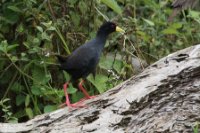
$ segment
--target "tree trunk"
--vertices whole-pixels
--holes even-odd
[[[100,133],[140,133],[177,132],[184,133],[193,132],[193,128],[196,123],[200,121],[200,45],[196,45],[169,55],[167,57],[163,58],[150,66],[138,75],[133,77],[105,93],[92,100],[88,100],[85,102],[88,106],[87,108],[75,109],[69,111],[68,107],[63,108],[48,114],[44,114],[36,117],[28,122],[16,124],[4,123],[0,124],[0,132],[40,132],[44,133],[46,132],[83,133],[89,132]]]

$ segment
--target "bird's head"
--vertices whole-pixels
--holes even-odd
[[[106,22],[102,25],[101,26],[98,31],[97,34],[98,35],[106,35],[106,36],[113,32],[115,32],[115,31],[124,33],[125,31],[119,27],[114,23],[112,22]]]

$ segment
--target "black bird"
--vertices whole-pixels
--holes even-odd
[[[83,87],[82,84],[88,75],[91,73],[95,76],[95,70],[99,61],[100,57],[101,54],[107,39],[108,35],[113,32],[117,31],[118,32],[125,32],[124,30],[118,27],[115,23],[111,22],[105,22],[99,29],[97,33],[95,38],[77,48],[72,54],[65,58],[64,58],[61,56],[57,56],[58,59],[60,63],[60,67],[61,69],[66,71],[67,72],[71,75],[71,80],[66,83],[65,83],[63,87],[64,89],[66,100],[65,104],[70,107],[79,107],[83,106],[78,104],[83,101],[85,99],[89,99],[94,98],[94,96],[90,96],[87,92]],[[85,97],[84,99],[79,102],[75,103],[76,104],[71,104],[67,93],[67,89],[69,82],[72,82],[76,81],[81,78],[83,79],[79,84],[79,89],[84,93]]]

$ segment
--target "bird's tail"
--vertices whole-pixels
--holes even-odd
[[[55,55],[60,63],[61,64],[62,64],[67,61],[67,58],[69,58],[61,55]]]
[[[64,66],[66,62],[68,57],[60,55],[54,55],[57,57],[59,64],[60,62],[59,68],[60,70],[64,70],[65,67]]]

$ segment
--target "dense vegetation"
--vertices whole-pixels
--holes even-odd
[[[199,43],[200,39],[200,11],[187,11],[178,16],[170,23],[166,22],[168,17],[172,11],[170,8],[171,0],[100,0],[70,0],[66,1],[62,0],[2,0],[0,3],[0,91],[0,122],[20,122],[32,118],[37,115],[54,110],[64,101],[64,94],[62,88],[62,84],[70,78],[66,73],[59,70],[57,60],[56,62],[55,54],[67,55],[77,47],[95,36],[95,33],[100,25],[107,20],[111,20],[127,31],[125,35],[115,33],[110,36],[101,59],[99,66],[97,70],[97,75],[95,80],[89,75],[88,81],[85,85],[91,94],[95,94],[102,93],[120,83],[134,74],[134,68],[132,65],[132,57],[138,57],[149,64],[174,51]],[[75,87],[70,86],[69,92],[74,103],[83,96]]]

